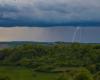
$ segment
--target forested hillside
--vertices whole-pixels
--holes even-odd
[[[75,43],[71,44],[59,43],[57,44],[52,45],[34,44],[26,44],[18,46],[13,48],[9,48],[1,49],[0,52],[0,66],[19,67],[24,67],[30,69],[31,69],[36,72],[46,73],[55,74],[61,75],[54,79],[55,80],[100,80],[100,44],[83,44]],[[4,79],[0,79],[1,80],[3,80]]]

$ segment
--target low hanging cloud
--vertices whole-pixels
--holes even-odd
[[[4,26],[4,27],[8,26],[12,27],[13,26],[44,26],[42,27],[47,26],[45,27],[52,26],[100,26],[100,0],[68,0],[0,0],[0,26]]]

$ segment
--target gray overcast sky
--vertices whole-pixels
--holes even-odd
[[[100,25],[100,0],[0,0],[0,26],[32,26],[38,26],[42,27],[47,26],[62,26],[79,25]]]
[[[100,31],[100,0],[0,0],[0,41],[8,41],[19,40],[38,41],[72,41],[73,34],[75,30],[75,28],[70,27],[72,26],[80,26],[82,29],[81,37],[80,41],[85,42],[100,42],[100,35],[99,37]],[[79,38],[79,31],[75,39],[77,41]],[[55,27],[55,26],[59,26],[60,27]],[[25,28],[26,27],[28,28]]]

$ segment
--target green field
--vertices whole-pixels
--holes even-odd
[[[2,77],[6,78],[10,78],[8,80],[55,80],[57,77],[58,73],[46,73],[36,72],[29,68],[25,68],[15,67],[0,67],[0,78],[4,78]],[[1,80],[6,80],[8,79],[0,79]]]
[[[34,71],[34,70],[30,68],[20,67],[9,67],[5,66],[7,67],[2,66],[1,68],[0,66],[0,80],[99,80],[97,79],[93,79],[93,75],[91,75],[88,71],[83,68],[84,69],[80,68],[71,68],[73,69],[69,68],[67,69],[71,72],[40,72]],[[79,74],[78,76],[79,71],[82,75]]]

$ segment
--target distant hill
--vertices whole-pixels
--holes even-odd
[[[29,44],[38,44],[49,45],[62,44],[72,44],[72,42],[59,42],[61,41],[55,42],[40,42],[28,41],[12,41],[10,42],[0,42],[0,48],[2,48],[15,47],[20,45]],[[98,43],[83,43],[84,44],[100,44]],[[77,43],[77,42],[76,41],[76,43]],[[81,43],[81,44],[82,44],[82,43]]]

